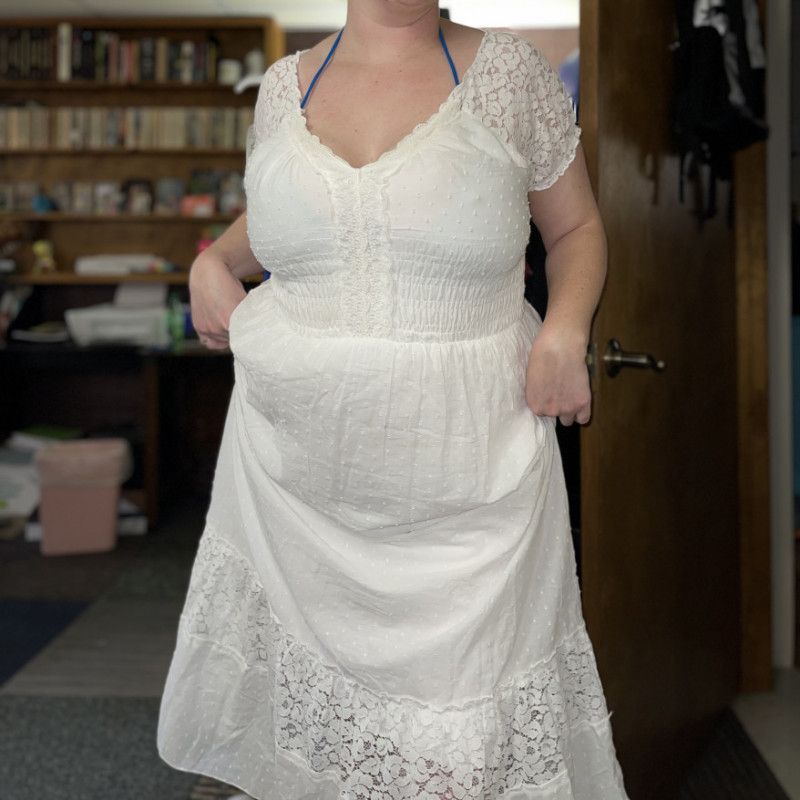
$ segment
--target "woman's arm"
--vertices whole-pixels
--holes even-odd
[[[190,269],[189,281],[192,321],[202,343],[211,349],[224,349],[228,347],[228,326],[231,313],[246,294],[240,279],[259,272],[262,268],[252,252],[247,233],[247,220],[245,211],[215,241],[195,258]]]
[[[542,237],[547,253],[545,263],[548,291],[547,311],[541,329],[535,338],[529,355],[526,394],[528,405],[535,414],[560,417],[562,424],[587,423],[591,414],[591,396],[586,358],[593,316],[599,301],[607,271],[607,242],[602,220],[591,188],[582,147],[579,143],[572,163],[550,188],[528,193],[531,216]]]

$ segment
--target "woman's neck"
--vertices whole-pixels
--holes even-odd
[[[438,2],[434,0],[419,0],[405,3],[394,0],[349,0],[345,25],[346,29],[337,52],[341,59],[373,63],[394,63],[428,53],[434,48],[439,49],[438,32],[440,22]]]

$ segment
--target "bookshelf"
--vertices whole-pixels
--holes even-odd
[[[0,19],[0,36],[14,30],[16,68],[10,70],[8,41],[0,41],[0,108],[33,106],[37,111],[0,124],[0,187],[37,183],[48,197],[54,184],[102,182],[122,185],[131,180],[190,179],[194,170],[244,173],[244,127],[253,116],[256,86],[237,94],[219,81],[220,59],[243,61],[251,50],[261,49],[265,68],[285,53],[285,34],[271,19],[259,17],[147,17],[41,17]],[[130,429],[139,478],[125,492],[144,506],[151,526],[157,523],[164,494],[181,494],[209,483],[232,383],[231,361],[226,351],[210,351],[189,343],[175,351],[154,351],[132,346],[79,347],[73,344],[33,345],[11,341],[0,353],[0,416],[3,436],[28,424],[45,421],[74,425],[88,431]],[[32,289],[18,323],[23,327],[39,321],[63,319],[65,309],[110,301],[119,283],[166,283],[184,300],[188,299],[188,269],[196,255],[198,239],[209,236],[208,225],[222,230],[242,213],[217,207],[201,216],[130,209],[99,214],[97,209],[19,207],[13,189],[0,196],[0,244],[11,237],[21,243],[12,254],[18,265],[14,274],[0,274],[0,288],[20,286]],[[112,130],[125,137],[151,113],[150,123],[181,109],[232,109],[215,122],[218,140],[201,138],[191,120],[217,119],[187,114],[185,129],[155,145],[151,137],[159,132],[158,124],[150,125],[151,140],[103,139],[108,120],[128,120]],[[121,275],[82,275],[72,269],[77,256],[109,253],[154,253],[179,267],[173,272]],[[32,242],[43,239],[51,241],[57,272],[34,273]],[[85,139],[79,143],[57,136],[58,119],[79,119],[83,113]],[[64,31],[91,31],[71,55],[69,79],[64,79]],[[158,51],[158,63],[142,67],[147,50]],[[103,130],[92,128],[92,114]],[[173,62],[183,53],[182,67]]]
[[[247,52],[260,48],[266,67],[285,53],[285,34],[272,19],[257,17],[104,17],[48,18],[36,17],[0,19],[0,35],[7,35],[6,47],[0,46],[0,107],[19,117],[0,126],[0,190],[11,185],[7,201],[0,195],[0,225],[5,226],[4,239],[13,236],[22,242],[14,255],[19,268],[6,282],[53,286],[76,281],[72,266],[79,255],[125,252],[153,252],[187,272],[205,226],[231,223],[239,213],[217,209],[209,215],[126,213],[95,215],[84,207],[36,212],[18,187],[39,188],[50,198],[55,185],[90,184],[93,192],[101,182],[122,189],[127,181],[149,181],[155,196],[159,179],[178,179],[188,187],[193,170],[243,173],[245,136],[255,103],[255,86],[236,94],[232,86],[219,83],[221,60],[239,60],[244,75]],[[58,271],[53,275],[33,275],[34,256],[29,244],[38,239],[51,241]],[[211,131],[224,131],[227,147],[215,142],[187,144],[182,141],[205,129],[193,114],[201,116]],[[162,147],[133,140],[133,128],[152,132],[180,142]],[[69,134],[85,133],[95,146],[58,146],[64,124]],[[110,116],[118,123],[114,130],[131,139],[115,147],[97,141],[99,135],[108,133]],[[185,273],[163,278],[172,283],[185,282]],[[70,58],[68,80],[63,73],[65,52]],[[173,119],[142,121],[148,113]],[[84,126],[68,124],[84,112]],[[64,45],[65,30],[71,35],[71,46]],[[119,120],[128,114],[142,118]],[[46,130],[47,142],[39,141]]]

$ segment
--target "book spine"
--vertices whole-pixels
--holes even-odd
[[[94,54],[95,44],[95,38],[93,30],[81,29],[81,38],[80,75],[82,79],[91,80],[95,79],[95,58]]]
[[[133,40],[131,43],[131,81],[137,83],[141,81],[140,62],[140,44],[139,40]]]
[[[179,78],[182,83],[189,84],[193,82],[194,60],[194,56],[195,46],[193,41],[186,40],[181,43],[180,51],[179,70]]]
[[[0,78],[4,79],[8,79],[9,63],[9,40],[10,38],[8,30],[0,30]]]
[[[165,82],[169,80],[169,43],[165,36],[159,36],[156,41],[156,56],[155,63],[156,69],[155,80],[160,83]]]
[[[168,40],[168,51],[169,55],[168,62],[168,80],[178,82],[181,78],[181,72],[180,68],[181,60],[181,43]]]
[[[154,37],[147,37],[140,40],[139,44],[140,54],[139,69],[142,81],[156,81],[156,43]]]
[[[19,49],[19,77],[22,79],[30,79],[30,29],[24,28],[20,30]]]
[[[119,82],[120,69],[119,68],[119,51],[120,39],[118,34],[112,32],[109,34],[108,47],[108,76],[109,80],[115,83]]]
[[[71,24],[65,22],[59,24],[57,30],[57,53],[56,60],[57,70],[56,79],[61,82],[69,82],[72,78],[72,50],[73,32]]]
[[[19,50],[19,29],[12,29],[9,35],[8,60],[8,79],[19,79],[19,60],[18,56]]]

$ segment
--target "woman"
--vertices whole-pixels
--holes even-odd
[[[584,626],[555,421],[587,423],[591,400],[585,359],[589,328],[605,274],[606,242],[587,176],[573,111],[561,81],[536,48],[514,34],[481,31],[440,19],[434,0],[350,0],[343,31],[271,65],[261,83],[247,149],[247,213],[192,265],[190,283],[194,324],[208,348],[231,347],[236,377],[208,510],[161,705],[158,752],[173,767],[218,777],[259,799],[543,798],[626,799],[593,650]],[[524,257],[531,216],[546,242],[549,296],[546,322],[523,297]],[[264,266],[272,277],[245,296],[239,280]]]

